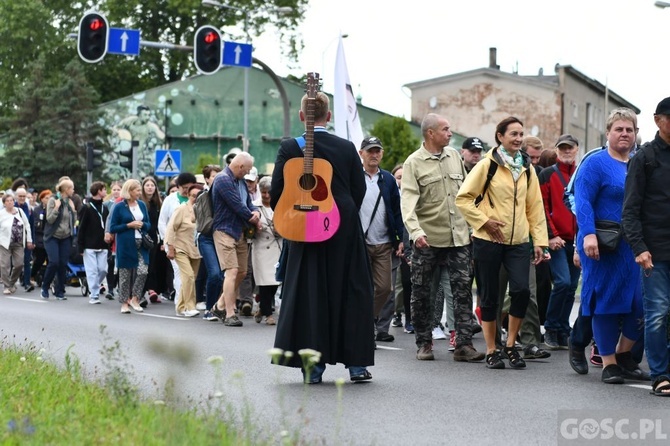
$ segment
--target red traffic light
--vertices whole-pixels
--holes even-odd
[[[101,20],[97,18],[96,18],[90,22],[89,26],[91,30],[96,31],[102,28],[104,28],[105,24],[104,21]]]
[[[218,40],[218,35],[214,32],[210,32],[208,33],[207,33],[204,39],[204,41],[208,44],[210,44]]]
[[[79,23],[77,41],[77,46],[78,52],[82,60],[89,63],[95,63],[101,61],[107,53],[108,46],[109,30],[108,22],[106,18],[103,14],[95,12],[89,12],[82,17]]]
[[[222,55],[222,48],[223,44],[220,32],[217,28],[209,25],[204,25],[197,29],[194,38],[194,60],[196,67],[201,74],[213,74],[218,71],[221,65]]]

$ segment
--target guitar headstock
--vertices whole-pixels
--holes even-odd
[[[307,97],[311,99],[316,98],[316,95],[320,88],[320,84],[319,73],[309,72],[307,75],[307,80],[306,91]]]

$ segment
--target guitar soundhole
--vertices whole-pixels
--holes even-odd
[[[300,179],[299,182],[300,186],[303,190],[310,191],[316,187],[316,178],[311,174],[303,174]]]
[[[300,178],[299,182],[301,189],[305,190],[310,192],[311,198],[315,201],[322,201],[327,199],[329,195],[328,187],[324,179],[318,175],[308,174],[303,174]]]

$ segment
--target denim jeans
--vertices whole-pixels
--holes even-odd
[[[200,253],[202,256],[202,261],[207,271],[207,275],[205,291],[206,297],[206,306],[209,311],[217,301],[222,291],[223,279],[223,271],[221,270],[213,239],[212,237],[201,234],[198,239],[198,245]]]
[[[65,286],[67,270],[67,263],[69,259],[72,243],[72,237],[61,239],[52,237],[44,242],[46,253],[47,251],[48,262],[42,284],[42,290],[47,293],[52,281],[56,278],[55,296],[63,296],[65,292]]]
[[[643,278],[644,294],[645,342],[645,351],[650,370],[652,380],[660,376],[668,374],[669,357],[668,346],[667,318],[670,307],[670,261],[654,261],[654,267],[648,278],[646,273]]]
[[[580,274],[580,269],[573,264],[574,245],[568,243],[565,247],[551,252],[550,267],[553,283],[553,287],[550,295],[546,314],[545,329],[549,331],[553,331],[567,335],[570,333],[570,327],[569,320],[575,297],[575,293],[578,285]]]

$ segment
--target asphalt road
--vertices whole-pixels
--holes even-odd
[[[352,384],[343,366],[327,366],[323,385],[302,386],[300,370],[271,365],[267,351],[272,347],[275,328],[246,317],[242,328],[226,327],[221,323],[175,317],[173,303],[151,304],[144,314],[121,315],[119,302],[105,300],[99,305],[90,305],[77,288],[68,288],[68,301],[42,300],[37,290],[30,293],[19,291],[12,296],[0,295],[0,338],[3,344],[31,344],[44,349],[44,355],[62,364],[69,347],[93,379],[101,379],[106,367],[101,350],[117,341],[124,357],[115,364],[127,370],[149,399],[164,399],[167,379],[174,381],[176,394],[181,404],[209,407],[216,404],[236,408],[238,420],[249,410],[245,424],[263,435],[279,438],[281,430],[299,434],[306,444],[398,445],[474,444],[483,445],[496,444],[543,445],[556,444],[559,437],[559,409],[585,409],[597,414],[655,409],[667,411],[668,399],[650,396],[648,383],[633,383],[617,386],[600,383],[601,369],[592,367],[588,375],[579,376],[569,367],[566,351],[557,351],[547,360],[529,361],[526,370],[489,370],[482,364],[455,363],[447,349],[448,341],[435,341],[436,361],[416,361],[414,335],[404,334],[401,328],[391,328],[396,342],[379,344],[371,383]],[[223,359],[219,370],[207,360],[214,355]],[[478,350],[483,350],[483,338],[479,333],[473,342]],[[335,380],[344,378],[340,396]],[[221,398],[211,398],[217,391],[223,394]],[[100,326],[105,326],[106,341]]]

